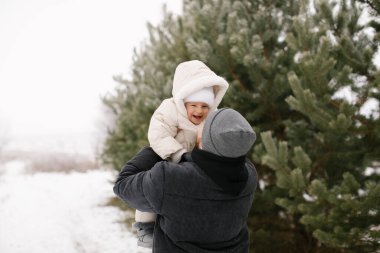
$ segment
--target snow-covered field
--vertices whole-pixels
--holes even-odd
[[[111,171],[93,170],[83,173],[79,172],[65,173],[51,172],[25,173],[26,163],[20,159],[0,163],[0,253],[7,253],[107,253],[146,253],[152,250],[136,247],[136,238],[121,221],[131,214],[122,211],[115,207],[104,205],[113,195],[112,188],[112,182],[115,178],[115,174]]]

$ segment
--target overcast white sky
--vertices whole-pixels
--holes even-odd
[[[118,74],[127,74],[131,63],[133,48],[139,45],[148,35],[146,27],[147,21],[157,24],[162,18],[162,4],[167,3],[168,9],[176,13],[181,13],[181,0],[138,1],[116,0],[0,0],[0,131],[12,137],[29,135],[78,133],[94,131],[100,115],[100,96],[116,87],[111,76]]]

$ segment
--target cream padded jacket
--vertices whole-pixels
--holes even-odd
[[[179,162],[182,154],[193,149],[195,145],[198,127],[187,118],[187,114],[183,99],[191,94],[205,87],[213,87],[215,95],[215,101],[213,106],[209,112],[216,110],[228,88],[228,83],[222,77],[218,76],[202,62],[197,60],[193,60],[179,64],[176,69],[174,76],[172,93],[173,97],[164,100],[154,113],[151,119],[148,132],[148,139],[151,146],[156,153],[163,159],[169,159],[174,162]]]

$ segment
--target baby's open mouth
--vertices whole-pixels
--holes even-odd
[[[199,116],[193,115],[193,117],[199,120],[202,119],[202,116]]]

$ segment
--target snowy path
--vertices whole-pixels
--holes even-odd
[[[114,177],[111,172],[101,171],[92,171],[85,173],[72,173],[68,174],[58,173],[45,173],[27,174],[23,173],[25,165],[20,161],[13,161],[5,164],[0,164],[0,253],[7,253],[130,253],[146,253],[152,251],[136,247],[136,240],[133,234],[126,229],[125,225],[119,222],[124,219],[126,214],[116,208],[104,205],[109,197],[113,196],[111,183]]]

